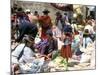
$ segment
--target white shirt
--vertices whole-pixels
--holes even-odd
[[[29,59],[33,59],[31,58],[35,55],[34,52],[30,49],[32,48],[26,47],[25,48],[24,47],[26,45],[24,44],[20,44],[20,45],[16,47],[16,48],[12,53],[12,63],[16,63],[23,62],[24,59],[25,62],[29,62],[25,60]],[[22,56],[18,62],[17,58],[20,54],[23,49],[24,48],[24,50],[24,52]]]
[[[53,36],[59,38],[57,37],[61,37],[61,32],[58,27],[54,27],[56,28],[53,28],[52,32],[53,30]]]

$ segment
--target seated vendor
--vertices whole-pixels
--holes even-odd
[[[11,55],[12,57],[12,73],[13,71],[14,75],[18,75],[15,73],[19,71],[19,73],[23,73],[22,70],[22,69],[26,69],[21,66],[24,66],[29,63],[33,63],[33,66],[36,62],[40,63],[43,63],[38,65],[36,67],[40,66],[39,67],[43,64],[44,60],[43,62],[40,61],[42,60],[37,60],[42,57],[37,57],[35,52],[34,51],[33,44],[34,46],[34,38],[31,36],[29,36],[25,38],[24,41],[26,43],[22,43],[17,46],[14,50]],[[30,69],[29,72],[31,71],[31,73],[33,73],[37,71],[38,70],[34,71],[32,70],[34,69]],[[27,72],[27,71],[26,70],[26,72]]]
[[[39,44],[36,45],[36,47],[42,55],[43,55],[47,58],[50,58],[55,51],[58,50],[58,44],[57,40],[53,38],[53,34],[51,30],[48,30],[46,33],[47,39],[46,40],[42,40]]]

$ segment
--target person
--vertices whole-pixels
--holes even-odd
[[[32,18],[32,21],[30,19],[29,20],[25,18],[26,17],[26,15],[22,14],[22,12],[20,13],[20,12],[18,13],[18,18],[19,18],[19,25],[18,26],[19,35],[18,38],[16,39],[16,42],[20,42],[23,38],[26,33],[27,35],[32,35],[35,38],[37,34],[38,30],[37,27],[34,22],[33,22],[34,18]],[[30,21],[29,21],[30,20]]]
[[[16,13],[15,13],[11,15],[11,28],[14,30],[16,28],[17,22],[17,17]]]
[[[58,27],[55,25],[52,26],[53,38],[56,39],[57,39],[58,43],[58,50],[61,50],[61,48],[63,44],[62,38],[62,34]]]
[[[43,15],[38,18],[41,28],[41,39],[47,39],[47,38],[46,34],[47,30],[51,29],[52,25],[51,19],[49,15],[47,15],[51,12],[50,11],[46,9],[43,11]]]
[[[56,12],[56,16],[55,23],[59,30],[62,32],[65,24],[62,16],[60,12],[58,12],[60,11]]]
[[[53,38],[53,35],[52,30],[48,30],[46,33],[48,38],[47,37],[48,45],[46,47],[44,54],[49,56],[52,55],[53,51],[59,50],[58,49],[58,44],[57,40]]]
[[[38,33],[36,34],[38,34],[36,38],[39,37],[41,37],[41,28],[39,24],[39,20],[38,20],[40,15],[39,15],[38,11],[34,11],[33,18],[34,18],[34,22],[37,26],[38,30]]]
[[[38,30],[36,25],[33,25],[33,24],[29,22],[24,20],[19,27],[19,31],[20,35],[19,36],[16,40],[16,42],[20,42],[23,38],[25,34],[30,35],[31,35],[35,38],[37,34]]]
[[[53,35],[52,30],[49,30],[46,32],[47,38],[46,40],[42,40],[38,45],[37,43],[37,48],[38,48],[40,53],[46,57],[46,59],[52,58],[53,53],[57,51],[58,49],[58,44],[57,40],[53,38]]]
[[[88,29],[87,28],[84,32],[83,37],[83,42],[82,47],[85,48],[86,48],[88,44],[93,42],[91,38],[90,39],[90,34]]]
[[[44,55],[45,47],[46,47],[48,42],[47,43],[47,39],[43,40],[42,40],[36,44],[35,45],[36,50],[37,49],[40,54]]]
[[[89,31],[89,34],[93,34],[94,32],[91,20],[89,20],[88,19],[87,24],[84,29],[84,31],[87,30]]]
[[[68,11],[67,16],[68,14],[68,18],[70,25],[72,23],[73,15],[73,11]]]
[[[61,49],[61,56],[66,59],[67,63],[70,57],[71,58],[72,58],[72,54],[71,45],[72,39],[71,38],[71,34],[67,32],[66,34],[65,32],[63,38],[65,39],[63,40],[64,44]]]
[[[34,43],[34,38],[33,37],[29,37],[30,39],[29,41],[28,39],[24,41],[26,41],[26,43],[22,43],[17,46],[16,47],[14,50],[14,52],[13,50],[11,54],[12,58],[12,64],[14,72],[18,71],[19,69],[20,71],[19,63],[20,65],[21,61],[22,63],[25,58],[29,59],[29,57],[33,57],[34,55],[33,48],[32,47]],[[32,48],[32,49],[31,50],[31,48]],[[17,68],[17,69],[16,70],[16,68]]]
[[[65,22],[65,23],[69,23],[68,14],[66,13],[64,13],[64,17],[63,18]]]
[[[53,37],[56,39],[60,39],[62,35],[60,30],[59,30],[57,26],[53,25],[52,27]]]
[[[78,30],[77,22],[75,21],[73,21],[71,25],[72,29],[73,34],[74,32],[74,30]]]
[[[12,58],[12,62],[13,72],[16,73],[17,71],[17,74],[19,70],[19,73],[32,73],[40,72],[40,68],[43,64],[44,60],[44,57],[43,59],[41,55],[40,57],[38,53],[38,57],[36,54],[34,50],[34,37],[30,36],[28,36],[24,38],[24,43],[19,44],[11,54]],[[26,71],[27,69],[25,69],[25,66],[28,64],[32,63],[31,64],[33,65],[31,67],[33,68],[29,69],[28,68],[28,72]],[[39,65],[36,65],[37,64]],[[37,66],[34,66],[35,65]]]
[[[26,14],[28,18],[28,19],[32,24],[36,24],[37,26],[38,19],[37,14],[39,16],[37,11],[34,12],[34,14],[30,12],[32,11],[28,9],[26,10]]]
[[[33,15],[29,9],[27,9],[26,8],[25,13],[27,17],[27,21],[28,19],[31,23],[32,21],[32,17]]]
[[[73,54],[77,56],[81,55],[82,53],[80,50],[81,42],[81,38],[79,33],[78,30],[74,30],[74,40],[72,42],[72,46]]]
[[[25,17],[22,18],[22,15],[24,15],[23,8],[21,7],[18,8],[17,6],[16,11],[13,15],[11,20],[12,28],[12,34],[13,32],[12,37],[14,40],[18,38],[19,34],[18,30],[19,32],[19,22],[21,22],[23,18],[24,20]],[[20,16],[20,17],[19,18],[19,16]]]

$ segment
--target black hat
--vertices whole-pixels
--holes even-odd
[[[24,12],[23,8],[21,7],[20,7],[16,10],[19,12]]]
[[[46,14],[50,13],[50,11],[46,9],[44,9],[43,13]]]
[[[66,11],[64,14],[65,15],[67,15]]]
[[[34,13],[38,13],[38,11],[34,11]]]
[[[34,11],[34,15],[38,15],[38,11]]]

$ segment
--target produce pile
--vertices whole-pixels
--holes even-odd
[[[65,71],[69,68],[67,68],[67,63],[66,59],[62,58],[64,57],[59,56],[58,55],[55,59],[49,62],[48,67],[50,68],[50,72],[61,71]]]

